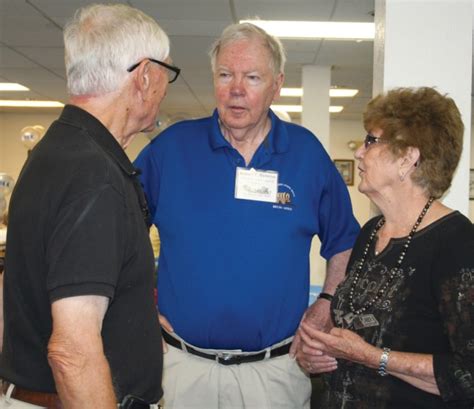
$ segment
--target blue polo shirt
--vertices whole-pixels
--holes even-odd
[[[141,179],[148,199],[153,222],[159,230],[161,241],[158,277],[158,300],[160,312],[169,319],[177,334],[190,343],[201,348],[259,350],[293,335],[307,306],[309,287],[309,251],[313,236],[318,235],[322,243],[321,254],[326,259],[353,246],[359,227],[353,215],[347,188],[329,157],[316,137],[304,127],[282,121],[270,110],[271,130],[266,139],[256,151],[248,168],[278,171],[278,203],[272,203],[238,199],[234,198],[236,167],[245,167],[244,159],[223,136],[218,126],[218,114],[216,110],[212,117],[180,122],[168,128],[141,152],[134,165],[142,170]]]

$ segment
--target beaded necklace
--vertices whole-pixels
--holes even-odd
[[[357,309],[354,306],[353,300],[355,289],[360,278],[361,272],[371,245],[377,233],[385,223],[385,218],[383,217],[379,220],[371,234],[363,252],[362,260],[359,263],[356,270],[354,279],[351,285],[349,295],[349,305],[351,312],[349,314],[348,320],[352,321],[354,317],[363,313],[382,297],[385,292],[394,279],[402,263],[414,235],[416,231],[433,202],[435,197],[430,197],[420,214],[417,220],[411,230],[403,247],[394,269],[392,269],[387,281],[374,297],[365,303],[364,305]]]

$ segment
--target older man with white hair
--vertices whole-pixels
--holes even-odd
[[[91,5],[78,11],[64,29],[65,57],[70,102],[39,144],[34,148],[24,166],[11,198],[5,281],[5,327],[4,348],[0,363],[0,377],[4,380],[0,408],[92,408],[96,409],[137,408],[156,407],[161,395],[162,356],[160,328],[153,300],[153,279],[154,259],[148,236],[147,208],[135,169],[123,151],[137,133],[153,130],[161,101],[165,95],[168,83],[175,80],[180,70],[170,64],[168,37],[153,19],[136,9],[123,5]]]
[[[305,370],[321,372],[335,370],[337,362],[326,355],[315,358],[302,370],[288,352],[293,342],[293,354],[300,345],[299,336],[293,338],[302,318],[314,328],[326,330],[331,326],[328,300],[343,276],[349,254],[358,231],[358,225],[353,216],[347,189],[329,157],[315,136],[303,127],[280,120],[270,109],[271,102],[278,97],[284,78],[285,56],[281,42],[252,24],[238,24],[227,27],[212,49],[211,59],[217,108],[211,117],[178,123],[163,132],[138,157],[136,164],[142,171],[141,179],[148,198],[152,217],[159,230],[162,244],[159,263],[158,298],[164,332],[163,336],[169,347],[164,357],[164,407],[176,409],[197,408],[204,409],[296,409],[309,408],[311,385]],[[317,234],[322,242],[322,254],[329,262],[323,296],[307,310],[309,290],[309,252],[312,238]]]

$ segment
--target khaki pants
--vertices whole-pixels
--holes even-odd
[[[164,356],[164,365],[163,382],[164,396],[161,403],[164,409],[310,409],[311,386],[310,379],[300,368],[296,362],[287,355],[250,363],[226,366],[205,358],[201,358],[168,345],[168,351]]]

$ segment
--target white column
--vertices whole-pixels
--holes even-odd
[[[329,152],[330,143],[329,139],[330,133],[330,119],[329,108],[330,102],[329,91],[331,83],[331,67],[326,66],[304,65],[302,72],[302,77],[303,93],[302,104],[303,110],[301,124],[314,133],[323,145],[327,152]],[[316,236],[312,242],[310,254],[310,264],[311,274],[310,279],[311,285],[322,285],[325,278],[326,262],[320,255],[320,244],[319,240]]]
[[[443,199],[444,203],[451,208],[458,209],[468,217],[469,202],[468,195],[471,130],[472,46],[472,0],[375,0],[375,11],[376,36],[374,44],[374,76],[373,91],[374,95],[395,87],[408,86],[435,86],[440,92],[448,94],[456,103],[461,113],[465,127],[464,141],[462,157],[450,189]]]
[[[329,91],[331,83],[331,66],[326,66],[304,65],[302,71],[302,82],[303,90],[302,105],[303,109],[302,116],[302,125],[313,132],[318,138],[329,153],[329,137],[330,129],[329,124],[330,120],[329,107],[330,104]]]

